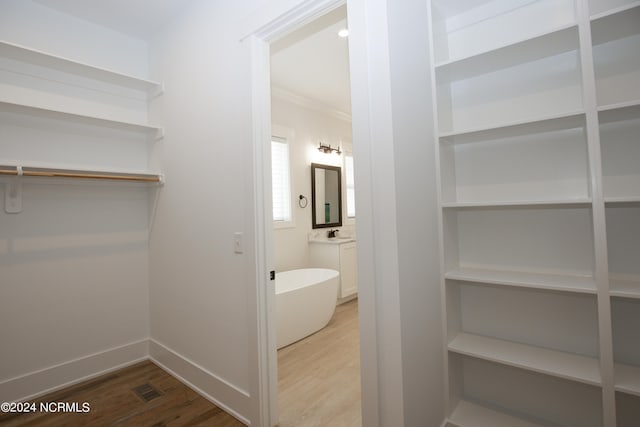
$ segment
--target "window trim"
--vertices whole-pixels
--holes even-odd
[[[290,129],[282,126],[272,125],[272,129],[270,141],[270,149],[273,140],[281,140],[287,144],[289,153],[289,165],[288,163],[289,177],[290,205],[290,220],[277,220],[273,219],[273,189],[271,194],[272,202],[272,222],[274,229],[281,229],[294,228],[296,227],[294,199],[293,177],[292,153],[293,131]],[[270,166],[271,170],[271,175],[273,178],[273,159],[271,158]]]
[[[354,156],[351,150],[345,150],[344,155],[343,163],[344,175],[344,192],[345,196],[344,208],[345,214],[344,216],[346,220],[355,222],[357,214],[355,211],[355,181],[353,185],[354,197],[354,215],[349,217],[349,204],[348,189],[347,182],[349,181],[347,163],[347,157],[349,157],[353,160]],[[352,178],[355,179],[355,174],[353,174]],[[352,168],[354,166],[352,163]]]

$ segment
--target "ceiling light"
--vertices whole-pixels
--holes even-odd
[[[338,33],[338,36],[344,38],[348,36],[349,34],[349,33],[348,29],[344,28],[345,29],[341,29]]]

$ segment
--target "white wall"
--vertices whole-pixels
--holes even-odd
[[[3,178],[0,188],[0,358],[0,401],[22,398],[146,356],[149,330],[148,287],[148,190],[130,186],[56,183],[51,180],[25,181],[23,185],[23,213],[7,214],[4,209],[5,184],[10,178]],[[5,0],[0,3],[0,39],[130,73],[146,76],[147,64],[145,43],[52,11],[38,4],[21,0]],[[124,156],[123,145],[110,145],[106,133],[87,141],[89,131],[83,126],[71,127],[72,135],[64,135],[69,129],[51,123],[39,127],[25,118],[3,112],[0,116],[0,161],[40,161],[67,162],[79,167],[116,161]],[[16,77],[4,72],[0,77],[0,99],[10,95],[36,103],[46,99],[63,109],[76,107],[71,96],[66,103],[64,89],[59,96],[48,98],[47,91],[54,83],[48,82],[38,87],[13,85],[6,80]],[[98,103],[87,103],[82,113],[97,113]],[[138,161],[146,166],[146,155],[136,154],[125,162]]]
[[[272,99],[272,113],[273,131],[277,133],[288,129],[291,135],[290,148],[291,179],[293,196],[292,205],[294,216],[294,226],[289,228],[274,228],[274,250],[276,271],[283,271],[310,266],[308,240],[308,234],[313,231],[323,233],[327,230],[312,229],[311,167],[311,163],[319,163],[342,167],[342,156],[320,153],[317,148],[320,141],[333,147],[340,146],[344,149],[351,149],[351,123],[315,109],[305,107],[275,96]],[[346,219],[346,209],[343,209],[343,233],[353,233],[355,220]],[[306,208],[301,208],[298,204],[298,197],[301,194],[307,197],[308,204]],[[347,202],[343,187],[343,204]],[[345,179],[343,168],[342,183]]]
[[[233,413],[245,420],[250,419],[250,348],[252,336],[249,322],[256,314],[250,304],[255,281],[255,263],[253,225],[253,176],[251,126],[251,59],[249,46],[238,42],[237,25],[258,2],[216,2],[196,1],[151,41],[150,48],[152,77],[165,83],[165,93],[151,112],[165,127],[163,164],[166,180],[158,205],[150,243],[151,356],[187,380]],[[234,254],[233,232],[244,232],[244,254]]]

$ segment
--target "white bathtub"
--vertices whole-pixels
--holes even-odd
[[[276,273],[275,283],[276,293],[276,300],[277,349],[281,348],[312,334],[325,327],[333,315],[336,306],[339,281],[339,272],[335,270],[318,268],[307,268]]]

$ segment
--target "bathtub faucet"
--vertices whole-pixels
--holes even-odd
[[[340,230],[336,229],[330,230],[332,229],[328,230],[327,235],[328,238],[334,238],[336,237],[336,233]]]

